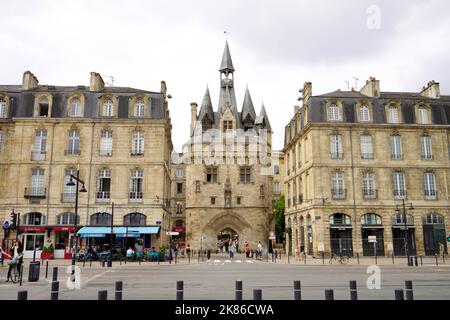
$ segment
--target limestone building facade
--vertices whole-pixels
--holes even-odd
[[[23,85],[0,85],[0,215],[8,218],[12,210],[21,214],[19,230],[11,230],[10,239],[14,238],[17,232],[25,247],[25,257],[29,256],[35,245],[38,251],[51,242],[56,249],[56,257],[68,256],[74,231],[75,217],[74,211],[75,187],[67,186],[71,174],[75,176],[78,169],[80,178],[85,182],[86,193],[79,193],[77,225],[77,230],[85,230],[85,234],[80,234],[82,244],[109,242],[109,232],[103,227],[111,225],[112,203],[115,203],[113,224],[118,227],[140,227],[138,234],[124,236],[121,230],[114,237],[117,245],[131,245],[132,238],[138,236],[146,247],[166,244],[166,232],[170,230],[170,209],[171,167],[170,156],[173,148],[171,138],[171,124],[165,82],[161,82],[160,93],[124,87],[106,87],[100,74],[92,72],[89,86],[62,86],[40,85],[37,79],[29,70],[23,76]],[[85,227],[96,227],[96,231],[86,231]]]
[[[405,255],[405,221],[407,232],[408,254],[433,255],[448,251],[446,239],[450,228],[450,160],[450,96],[441,95],[439,83],[431,81],[418,93],[381,91],[379,79],[371,78],[360,91],[337,91],[322,95],[312,96],[312,83],[305,83],[303,90],[303,105],[296,109],[294,116],[286,127],[284,152],[286,164],[285,168],[286,222],[290,236],[288,251],[294,252],[297,248],[313,256],[321,252],[349,255],[380,256],[393,254],[397,256]],[[406,222],[403,207],[403,200],[405,201]]]
[[[218,242],[233,239],[238,240],[238,249],[242,250],[243,242],[248,241],[254,250],[260,240],[264,247],[268,246],[268,232],[273,229],[272,201],[273,197],[273,168],[270,160],[272,149],[271,143],[272,133],[268,117],[263,104],[258,115],[256,114],[248,87],[245,93],[242,109],[238,111],[234,87],[234,69],[228,44],[226,42],[219,73],[220,94],[217,111],[214,111],[209,89],[206,89],[200,109],[196,103],[191,103],[191,116],[190,139],[185,145],[183,151],[183,160],[186,170],[186,210],[186,241],[194,249],[207,249],[216,250]]]

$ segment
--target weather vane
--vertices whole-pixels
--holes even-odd
[[[226,31],[224,31],[225,37],[227,41],[228,39],[228,32]]]

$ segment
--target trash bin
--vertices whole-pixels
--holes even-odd
[[[39,281],[40,267],[40,262],[30,262],[29,275],[29,279],[28,277],[29,282],[34,282]]]

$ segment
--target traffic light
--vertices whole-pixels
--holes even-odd
[[[447,236],[447,241],[450,242],[450,235],[448,238]]]
[[[8,229],[4,229],[4,238],[9,238],[10,234],[10,230]]]
[[[17,223],[17,215],[14,211],[14,209],[11,213],[11,227],[16,227]]]

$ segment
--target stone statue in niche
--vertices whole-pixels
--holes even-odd
[[[225,189],[224,193],[225,199],[225,207],[227,208],[231,208],[232,201],[231,200],[231,185],[230,180],[228,177],[225,183]]]

